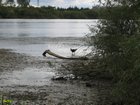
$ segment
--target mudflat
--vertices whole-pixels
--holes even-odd
[[[11,50],[7,49],[0,49],[0,93],[3,98],[6,99],[12,100],[12,104],[15,105],[96,105],[98,100],[98,95],[97,97],[98,92],[96,87],[90,88],[85,86],[85,84],[81,81],[74,80],[70,81],[52,81],[53,76],[57,75],[57,69],[64,61],[59,59],[38,57],[29,56],[22,54],[16,53]]]

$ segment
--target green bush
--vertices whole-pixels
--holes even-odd
[[[112,97],[109,98],[112,100],[112,105],[139,105],[140,103],[140,95],[139,97],[140,91],[140,65],[139,67],[140,61],[140,53],[139,55],[140,49],[140,31],[139,14],[138,9],[139,1],[133,1],[125,0],[130,2],[124,3],[123,1],[121,7],[120,5],[113,7],[115,5],[107,5],[106,11],[104,15],[105,20],[100,20],[98,27],[97,33],[91,35],[91,43],[96,49],[96,57],[101,60],[97,60],[94,62],[98,62],[100,65],[97,67],[104,69],[104,70],[112,75],[114,85],[112,90],[111,91]]]

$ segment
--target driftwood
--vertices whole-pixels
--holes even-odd
[[[88,58],[86,57],[66,57],[58,55],[54,53],[49,50],[45,50],[47,51],[44,51],[42,55],[45,57],[46,57],[46,53],[50,55],[58,58],[63,59],[76,60],[88,60]]]

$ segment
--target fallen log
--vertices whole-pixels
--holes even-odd
[[[51,50],[48,50],[44,51],[42,55],[43,55],[45,58],[47,53],[48,54],[55,57],[62,59],[77,60],[88,60],[88,58],[84,56],[85,57],[67,57],[61,56],[50,51]]]

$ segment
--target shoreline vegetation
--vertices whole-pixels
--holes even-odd
[[[103,20],[99,20],[98,29],[94,27],[90,27],[91,32],[89,44],[95,48],[92,50],[96,50],[96,54],[91,52],[92,56],[95,59],[88,62],[77,61],[75,62],[67,62],[59,68],[57,66],[57,70],[64,76],[72,74],[74,75],[74,79],[79,80],[89,80],[86,84],[87,87],[94,88],[96,87],[98,96],[96,101],[98,101],[98,105],[140,105],[140,95],[139,97],[140,91],[140,53],[139,55],[140,49],[140,26],[139,19],[140,15],[139,11],[140,3],[138,0],[133,1],[131,0],[115,0],[115,5],[109,0],[108,0],[106,6],[105,10],[99,9],[101,13],[96,16],[98,17],[92,17],[93,15],[90,9],[76,10],[64,10],[59,9],[60,13],[58,12],[56,8],[46,9],[46,7],[36,9],[33,7],[20,7],[18,10],[17,7],[0,7],[3,8],[7,8],[7,10],[3,9],[4,12],[2,12],[2,8],[0,14],[3,13],[9,12],[9,13],[1,15],[2,18],[35,18],[33,17],[40,18],[51,18],[53,19],[58,18],[73,19],[77,19],[84,18],[82,19],[90,18],[94,19],[95,18],[104,18]],[[81,105],[79,100],[73,105]],[[88,10],[90,15],[91,12],[91,16],[86,14]],[[87,95],[84,94],[79,96],[82,97]],[[105,88],[104,89],[103,93],[101,88]],[[70,100],[69,96],[66,100]],[[83,15],[84,10],[86,15]],[[98,80],[97,85],[95,80]],[[84,102],[88,102],[86,99]],[[83,105],[89,105],[84,103]],[[83,17],[88,16],[90,17]],[[64,92],[64,90],[61,91]],[[103,80],[103,85],[102,83]],[[70,105],[72,104],[67,104]]]
[[[58,8],[50,6],[46,7],[45,6],[41,7],[35,7],[31,6],[27,7],[22,7],[6,6],[0,6],[0,19],[18,19],[16,18],[21,19],[98,19],[100,18],[99,13],[101,9],[102,8],[96,7],[91,8],[93,9],[85,8],[72,7],[66,8]],[[102,9],[103,11],[103,8]]]

